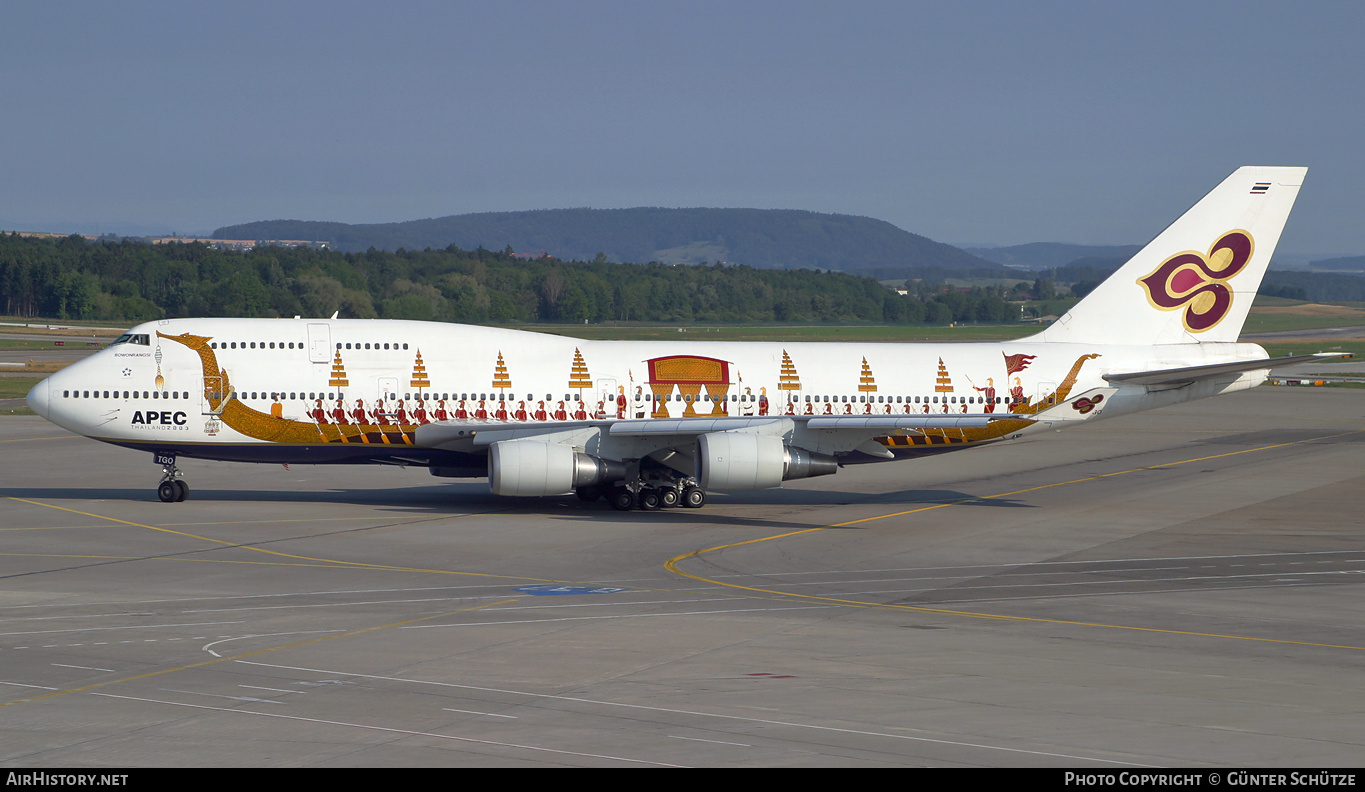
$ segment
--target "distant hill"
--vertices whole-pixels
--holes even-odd
[[[887,222],[863,217],[792,210],[635,208],[610,210],[566,209],[470,214],[386,224],[351,224],[284,220],[256,222],[219,228],[212,236],[223,239],[320,239],[343,251],[443,248],[452,245],[465,249],[503,250],[510,246],[518,254],[546,253],[563,260],[591,260],[601,253],[614,262],[688,264],[717,261],[773,269],[817,268],[840,271],[895,270],[920,267],[951,269],[995,268],[989,262],[961,250],[903,230]]]
[[[1365,256],[1352,256],[1310,261],[1308,265],[1310,270],[1324,270],[1358,272],[1365,272]]]
[[[962,248],[968,253],[1005,266],[1030,270],[1039,270],[1063,267],[1079,259],[1120,259],[1125,261],[1140,249],[1141,245],[1084,245],[1060,243],[1030,243],[1019,245],[990,248],[974,247]]]

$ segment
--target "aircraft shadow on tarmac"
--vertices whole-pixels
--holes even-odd
[[[429,516],[463,516],[472,513],[517,513],[542,514],[551,519],[600,522],[605,519],[644,523],[665,520],[670,524],[749,525],[809,528],[812,521],[789,521],[798,514],[733,514],[728,507],[760,506],[799,509],[811,507],[870,506],[906,511],[921,507],[952,504],[968,507],[1009,508],[1035,508],[1016,499],[984,498],[956,490],[903,490],[881,493],[818,490],[775,490],[759,492],[713,493],[711,502],[702,509],[675,508],[654,512],[612,510],[604,500],[586,504],[573,495],[557,497],[511,498],[491,494],[483,482],[395,488],[290,490],[222,489],[206,486],[192,490],[189,504],[163,504],[168,515],[198,503],[333,503],[374,507],[387,512]],[[80,510],[91,509],[89,501],[156,502],[156,494],[145,489],[86,488],[67,486],[58,488],[28,487],[0,488],[0,497],[27,499]]]

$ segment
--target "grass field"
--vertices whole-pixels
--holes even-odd
[[[40,377],[15,376],[0,376],[0,400],[21,399],[39,382],[44,378]],[[18,405],[12,407],[0,406],[0,415],[31,415],[35,414],[26,406]]]
[[[0,316],[0,332],[16,332],[61,335],[79,335],[116,336],[137,322],[125,320],[112,321],[96,320],[66,320],[26,317]],[[47,325],[55,326],[50,329]]]
[[[1312,354],[1322,352],[1345,352],[1353,354],[1357,361],[1365,357],[1365,339],[1333,339],[1329,341],[1266,342],[1260,344],[1271,357],[1278,357],[1292,355]],[[1326,361],[1320,365],[1329,367],[1335,362],[1345,362],[1340,360]]]
[[[1253,308],[1243,329],[1243,334],[1356,326],[1365,326],[1365,309],[1354,305],[1300,303],[1293,305],[1257,305]]]
[[[78,338],[57,338],[53,340],[0,339],[0,350],[39,350],[48,351],[58,349],[85,349],[93,347],[102,347],[108,344],[111,339],[105,338],[100,339]],[[62,346],[57,346],[56,341],[63,341]]]
[[[44,377],[10,376],[0,377],[0,399],[23,398]]]

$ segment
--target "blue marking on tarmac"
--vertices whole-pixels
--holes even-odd
[[[609,594],[627,591],[627,588],[613,587],[572,586],[566,585],[532,585],[516,588],[515,591],[536,596],[582,595],[593,594]]]

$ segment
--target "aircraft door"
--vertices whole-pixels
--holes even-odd
[[[398,399],[398,379],[391,377],[383,377],[379,379],[379,389],[378,398],[386,402],[392,401]]]
[[[221,413],[225,402],[221,401],[224,395],[221,376],[205,376],[204,381],[204,387],[201,402],[201,414],[206,415],[216,415]],[[212,400],[220,400],[219,407],[216,411],[212,406]]]
[[[597,388],[598,398],[602,405],[602,413],[601,418],[615,418],[617,414],[618,385],[616,379],[597,379]],[[593,404],[588,407],[590,414],[597,409],[597,404]]]
[[[1058,385],[1054,382],[1039,382],[1037,385],[1036,396],[1033,403],[1035,405],[1040,405],[1044,408],[1055,406],[1058,402],[1056,396]]]
[[[316,363],[328,363],[331,359],[330,326],[324,323],[309,323],[307,327],[310,361]]]

